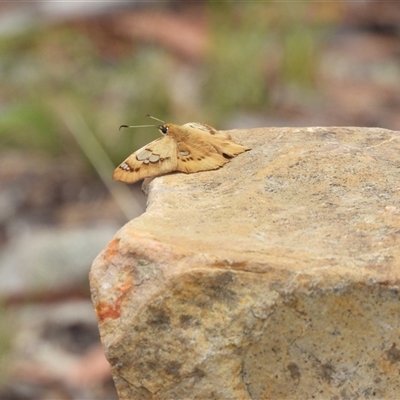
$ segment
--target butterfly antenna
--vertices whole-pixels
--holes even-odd
[[[162,123],[164,123],[166,122],[162,120],[152,116],[150,114],[146,114],[146,116],[153,119],[158,121]]]
[[[150,127],[154,127],[157,125],[141,125],[135,126],[121,125],[119,128],[120,131],[122,127],[123,128],[137,128]]]

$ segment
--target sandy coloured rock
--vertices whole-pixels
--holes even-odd
[[[148,211],[124,226],[94,262],[90,276],[92,296],[106,353],[111,365],[120,399],[294,399],[395,398],[400,392],[400,184],[400,133],[376,128],[317,127],[313,128],[266,128],[230,131],[234,140],[252,148],[218,170],[187,175],[179,173],[157,178],[147,183]]]

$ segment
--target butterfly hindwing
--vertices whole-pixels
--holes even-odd
[[[176,155],[177,151],[177,145],[175,139],[169,136],[163,136],[144,146],[132,154],[116,168],[113,175],[113,179],[129,183],[133,183],[148,177],[153,177],[177,170],[177,159]]]
[[[217,130],[211,126],[207,124],[195,122],[191,122],[183,125],[181,126],[186,127],[188,127],[207,132],[216,137],[218,137],[226,139],[231,139],[231,137],[228,133],[224,132],[221,132]]]

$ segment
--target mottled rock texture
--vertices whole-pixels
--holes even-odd
[[[238,156],[219,170],[186,175],[179,172],[147,182],[148,206],[146,213],[124,226],[94,262],[90,276],[93,301],[98,317],[102,339],[121,399],[313,399],[399,398],[400,391],[400,133],[377,128],[318,127],[314,128],[266,128],[230,131],[234,140],[253,149]]]

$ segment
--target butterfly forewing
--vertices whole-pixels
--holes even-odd
[[[225,135],[215,134],[207,134],[204,130],[194,129],[194,126],[190,126],[185,129],[187,137],[185,142],[178,142],[178,170],[184,172],[192,172],[210,170],[216,169],[222,166],[229,161],[229,159],[247,150],[247,148],[236,143],[228,139]]]
[[[153,177],[177,170],[177,156],[176,158],[177,146],[176,142],[171,136],[164,136],[156,140],[141,148],[132,154],[116,168],[113,175],[113,179],[128,183],[133,183],[148,177]]]
[[[209,138],[209,143],[215,148],[218,153],[222,155],[226,158],[232,158],[250,149],[235,142],[231,140],[222,138],[223,137],[216,136]]]

